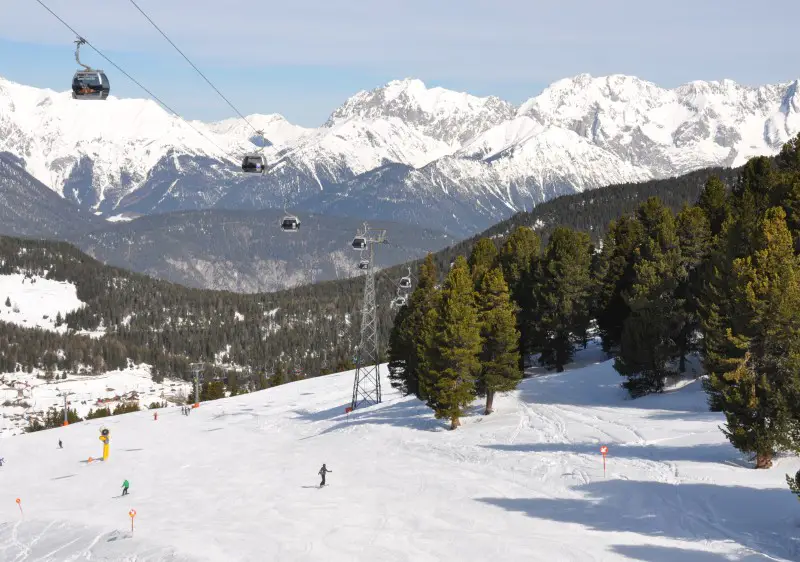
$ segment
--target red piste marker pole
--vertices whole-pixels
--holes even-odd
[[[136,515],[136,511],[135,509],[131,509],[129,512],[129,515],[131,519],[131,531],[133,534],[134,530],[134,519]]]
[[[17,503],[20,510],[22,516],[24,517],[24,513],[22,508],[21,505],[21,500],[20,498],[16,498],[16,503]]]
[[[604,477],[606,477],[606,456],[608,452],[608,447],[606,446],[601,446],[600,451],[602,455],[603,459]]]

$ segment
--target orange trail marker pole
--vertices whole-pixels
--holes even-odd
[[[601,452],[603,459],[604,478],[605,476],[606,478],[606,456],[608,452],[608,447],[606,446],[601,446],[600,452]]]
[[[136,511],[135,509],[131,509],[129,512],[129,515],[131,519],[131,531],[133,534],[134,528],[134,519],[136,515]]]
[[[22,508],[21,505],[21,500],[20,498],[16,498],[16,503],[17,503],[20,510],[22,516],[24,517],[24,513]]]

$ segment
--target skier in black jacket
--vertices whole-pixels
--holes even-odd
[[[330,473],[333,471],[328,470],[326,467],[325,463],[323,463],[322,467],[319,472],[319,474],[322,478],[321,482],[320,487],[322,487],[326,485],[326,473]]]

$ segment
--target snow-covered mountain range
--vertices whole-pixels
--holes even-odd
[[[347,278],[363,273],[356,266],[363,256],[351,248],[352,237],[364,226],[356,218],[305,214],[299,231],[287,236],[278,228],[284,213],[277,209],[180,211],[141,216],[115,215],[104,219],[59,196],[20,167],[16,157],[0,152],[0,235],[68,241],[102,262],[187,286],[243,292],[276,291],[312,282]],[[381,269],[416,259],[454,243],[455,239],[440,231],[389,221],[370,221],[371,227],[388,229],[388,240],[375,255],[375,265]]]
[[[406,79],[353,95],[318,129],[293,125],[279,115],[251,115],[247,119],[267,137],[263,153],[277,166],[265,177],[244,176],[239,169],[240,157],[260,144],[251,127],[239,118],[214,123],[184,122],[161,109],[153,100],[115,99],[94,103],[73,101],[68,93],[34,88],[0,79],[0,149],[22,159],[32,175],[68,200],[109,217],[124,211],[147,214],[206,208],[247,209],[290,206],[300,210],[406,222],[444,230],[455,236],[468,236],[512,214],[558,195],[619,183],[671,176],[708,166],[737,166],[753,156],[775,154],[786,140],[800,132],[800,80],[751,88],[731,81],[693,82],[670,90],[631,76],[592,77],[586,74],[558,81],[518,107],[496,97],[476,97]]]

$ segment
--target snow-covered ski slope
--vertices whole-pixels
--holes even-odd
[[[20,273],[0,275],[0,320],[26,327],[35,327],[63,333],[67,331],[66,325],[54,326],[58,313],[64,314],[82,308],[86,304],[78,299],[75,284],[53,280],[38,276],[26,276]]]
[[[155,422],[151,411],[114,417],[2,440],[0,455],[7,461],[0,470],[0,561],[130,560],[159,562],[200,560],[235,561],[571,561],[628,560],[706,562],[800,559],[800,506],[785,487],[784,474],[800,469],[798,457],[779,458],[771,471],[753,471],[718,430],[722,416],[708,412],[698,381],[671,393],[630,401],[618,387],[620,378],[593,346],[579,354],[579,364],[566,373],[538,375],[523,381],[518,392],[497,399],[495,414],[483,418],[477,403],[458,431],[447,431],[416,399],[399,397],[384,383],[384,403],[345,415],[353,379],[353,372],[293,383],[275,389],[203,404],[188,417],[175,408],[163,410]],[[105,423],[112,433],[109,462],[81,462],[100,453],[99,429]],[[319,489],[317,472],[324,461],[330,470],[327,487]],[[600,445],[609,446],[608,473],[604,476]],[[123,479],[131,482],[131,496],[118,498]],[[134,534],[130,529],[130,509],[136,509]]]

